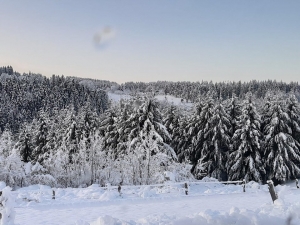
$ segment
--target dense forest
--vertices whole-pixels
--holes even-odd
[[[37,183],[60,187],[81,187],[96,183],[103,185],[107,183],[116,184],[146,184],[161,183],[167,180],[178,181],[197,179],[208,176],[223,180],[252,180],[263,183],[269,178],[278,183],[298,177],[300,173],[300,113],[299,96],[300,88],[297,82],[288,84],[283,82],[269,81],[233,82],[173,82],[161,81],[149,83],[131,82],[120,85],[114,82],[53,75],[49,78],[38,74],[21,74],[14,71],[12,67],[0,67],[0,179],[12,186],[24,186]],[[186,108],[183,103],[178,105],[171,102],[157,100],[156,95],[171,95],[193,104],[193,109]],[[109,101],[108,92],[129,94],[131,97],[117,102]]]

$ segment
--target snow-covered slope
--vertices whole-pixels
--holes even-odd
[[[180,98],[175,97],[170,95],[156,95],[155,98],[160,102],[165,102],[179,106],[181,108],[191,109],[193,107],[193,103],[184,101]],[[117,102],[121,100],[122,99],[128,99],[132,97],[128,94],[125,94],[121,92],[117,92],[111,93],[113,92],[108,92],[108,96],[111,101],[113,102]]]
[[[246,224],[264,224],[281,225],[286,223],[287,219],[291,216],[293,224],[300,224],[299,216],[300,208],[300,191],[293,186],[277,186],[276,189],[280,198],[273,204],[266,185],[262,186],[252,182],[247,185],[245,194],[242,190],[241,185],[227,185],[215,183],[190,184],[189,191],[189,195],[185,195],[184,189],[182,184],[177,184],[167,185],[163,187],[123,187],[121,197],[116,189],[112,189],[106,190],[95,185],[85,188],[77,188],[55,189],[56,193],[56,199],[52,200],[52,190],[50,187],[38,185],[22,188],[14,192],[17,199],[16,214],[16,223],[22,225],[41,224],[45,225],[64,224],[70,224],[85,225],[89,224],[98,225],[103,224],[107,225],[126,224],[130,224],[134,225],[141,224],[175,224],[179,225],[194,224]]]

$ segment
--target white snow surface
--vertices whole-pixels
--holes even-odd
[[[107,92],[108,96],[109,99],[113,102],[117,102],[121,100],[122,99],[127,100],[125,99],[130,99],[131,97],[131,96],[127,94],[120,93],[116,92],[118,93]]]
[[[188,108],[192,108],[193,107],[193,103],[189,102],[186,102],[186,100],[179,98],[169,95],[156,95],[155,97],[158,101],[162,102],[166,102],[165,101],[171,104],[173,104],[182,107]],[[117,102],[121,100],[122,99],[129,99],[133,96],[128,95],[130,94],[123,93],[119,91],[114,91],[116,92],[107,92],[108,96],[109,99],[113,102]]]
[[[173,224],[177,225],[196,224],[208,224],[225,225],[230,224],[257,225],[264,224],[281,225],[286,224],[287,220],[291,219],[291,224],[300,224],[300,190],[293,184],[275,187],[279,197],[273,205],[267,186],[251,182],[246,185],[246,192],[244,193],[241,185],[230,184],[226,185],[215,182],[189,183],[188,195],[185,195],[184,184],[169,183],[162,186],[122,186],[121,197],[115,187],[102,188],[95,184],[86,188],[59,188],[53,189],[47,186],[37,185],[21,188],[11,193],[16,197],[15,212],[15,224],[24,225],[34,224],[53,225],[59,224],[72,225],[120,225]],[[56,192],[55,200],[52,199],[52,189]]]

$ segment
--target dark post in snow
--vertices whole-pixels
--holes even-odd
[[[120,197],[121,195],[121,184],[119,184],[118,186],[118,190]]]
[[[274,185],[272,180],[268,180],[267,182],[270,194],[273,201],[273,202],[278,199],[278,197],[275,191]]]
[[[244,178],[243,181],[243,185],[242,183],[243,188],[243,192],[245,192],[245,188],[246,182]]]
[[[185,190],[185,194],[188,195],[188,184],[186,182],[184,185]]]
[[[298,181],[298,179],[296,179],[296,187],[299,188]]]
[[[56,191],[52,190],[52,199],[55,199],[55,192]]]
[[[2,200],[1,195],[2,197],[2,191],[0,191],[0,208],[1,212],[3,208]],[[0,223],[2,219],[2,214],[0,212]]]

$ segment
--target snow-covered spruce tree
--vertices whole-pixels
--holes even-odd
[[[11,132],[12,131],[5,129],[0,136],[0,157],[7,158],[11,153],[15,143],[13,140],[13,136]]]
[[[132,127],[130,134],[130,138],[131,142],[130,147],[128,151],[133,153],[138,162],[138,170],[135,174],[140,178],[138,180],[140,184],[149,184],[155,182],[155,178],[157,174],[162,172],[167,169],[168,164],[174,160],[176,160],[176,155],[173,149],[166,143],[170,138],[170,136],[166,128],[162,123],[161,115],[158,109],[158,104],[155,99],[151,99],[145,98],[143,102],[137,101],[137,106],[141,103],[140,107],[137,107],[135,111],[129,120],[137,126]]]
[[[32,132],[34,148],[32,152],[32,158],[34,162],[37,162],[42,163],[44,159],[44,154],[46,150],[45,147],[48,141],[47,139],[48,135],[48,128],[47,124],[48,120],[46,115],[44,112],[40,112],[40,115],[35,127]]]
[[[200,164],[200,159],[204,156],[201,154],[205,153],[205,154],[209,151],[210,141],[207,137],[206,139],[205,131],[205,127],[206,127],[213,116],[215,104],[214,106],[214,100],[210,97],[208,97],[204,102],[203,106],[200,112],[200,115],[198,116],[194,119],[195,123],[194,126],[190,126],[189,134],[192,134],[192,145],[189,150],[189,158],[190,160],[193,165],[191,172],[197,177],[198,177],[199,172],[204,172],[199,170],[203,170],[202,166]]]
[[[117,117],[117,112],[119,111],[117,107],[118,106],[113,106],[111,109],[107,110],[104,116],[102,121],[100,123],[100,128],[99,126],[100,133],[103,137],[103,147],[108,149],[112,148],[116,148],[118,143],[117,142],[118,136],[117,123],[116,125]]]
[[[299,150],[300,146],[298,142],[293,138],[292,134],[292,130],[290,126],[291,120],[289,116],[286,111],[284,101],[277,96],[277,97],[272,100],[271,105],[266,113],[265,118],[270,118],[265,120],[270,123],[266,123],[264,128],[265,142],[265,149],[264,154],[266,162],[266,166],[267,174],[268,179],[273,179],[276,183],[288,180],[288,179],[293,178],[300,174],[300,152]]]
[[[132,127],[131,120],[129,120],[131,113],[132,115],[133,108],[132,110],[132,105],[134,100],[130,99],[131,100],[121,100],[119,106],[119,112],[117,115],[116,119],[117,139],[117,145],[115,149],[114,154],[118,157],[124,155],[125,152],[129,145],[129,135]]]
[[[252,99],[252,94],[248,92],[242,106],[242,114],[237,124],[237,129],[233,137],[233,148],[229,158],[227,162],[228,175],[229,180],[240,180],[244,179],[247,181],[253,180],[259,182],[263,181],[261,176],[265,174],[265,170],[263,167],[263,163],[261,157],[261,145],[260,141],[262,137],[260,130],[261,122],[260,117],[257,111],[254,103]]]
[[[133,104],[133,100],[121,100],[119,103],[114,105],[111,109],[107,111],[102,120],[100,126],[100,131],[103,138],[103,148],[107,149],[107,151],[113,151],[113,154],[117,157],[125,152],[128,146],[129,134],[131,130],[132,126],[134,126],[129,119],[132,110],[131,104]]]
[[[197,163],[195,152],[192,147],[193,140],[197,135],[199,131],[201,128],[199,125],[199,121],[200,121],[199,117],[203,107],[203,103],[200,99],[200,101],[196,103],[193,111],[192,115],[188,116],[189,115],[183,115],[179,120],[179,126],[176,127],[173,132],[173,137],[172,142],[171,144],[177,154],[178,158],[178,161],[181,162],[187,161],[191,162],[193,166],[191,172],[193,172],[195,167]]]
[[[297,98],[296,99],[295,95],[292,94],[288,97],[286,106],[288,117],[289,115],[290,121],[289,125],[290,127],[292,132],[292,136],[299,144],[300,142],[300,105]]]
[[[164,114],[163,123],[167,130],[173,139],[173,133],[175,129],[179,126],[179,115],[178,110],[176,106],[172,104],[173,105],[168,106],[168,107],[165,113]]]
[[[192,139],[190,135],[188,135],[188,125],[189,123],[188,118],[186,115],[182,115],[179,119],[178,121],[178,125],[175,126],[173,130],[171,145],[171,146],[177,154],[178,160],[181,163],[186,161],[187,159],[188,161],[188,151],[191,145],[192,141]]]
[[[78,110],[79,111],[77,116],[78,120],[78,129],[80,134],[79,136],[81,140],[85,140],[87,147],[88,149],[90,145],[89,144],[91,140],[91,135],[92,137],[95,132],[97,127],[99,127],[98,114],[97,116],[96,112],[91,110],[91,108],[87,102],[87,104]]]
[[[77,124],[76,117],[74,114],[70,113],[67,118],[66,123],[65,121],[66,127],[66,128],[64,132],[63,131],[64,134],[62,142],[62,145],[68,153],[69,155],[69,162],[72,163],[73,163],[72,156],[73,154],[77,153],[79,148],[78,145],[78,144],[80,140],[80,131]]]
[[[230,147],[230,125],[229,115],[225,111],[223,106],[221,103],[217,103],[214,108],[211,118],[207,118],[207,121],[203,130],[203,147],[201,155],[202,155],[201,160],[202,167],[206,170],[208,175],[212,177],[216,178],[220,180],[227,180],[227,173],[225,165],[227,159],[226,155]]]
[[[241,114],[241,105],[238,99],[235,95],[236,94],[232,94],[232,98],[227,100],[225,104],[226,104],[226,112],[228,113],[230,121],[231,126],[230,127],[230,133],[232,137],[237,128],[237,124],[240,116]]]
[[[272,99],[275,94],[276,93],[271,93],[269,90],[266,94],[266,95],[264,99],[264,104],[262,108],[261,121],[262,121],[261,124],[261,131],[263,132],[264,129],[266,125],[270,123],[271,119],[271,118],[268,114],[270,110],[272,103]]]
[[[33,152],[32,138],[28,127],[25,127],[21,132],[21,133],[15,147],[19,153],[21,158],[24,163],[30,162],[32,159],[32,150]]]

